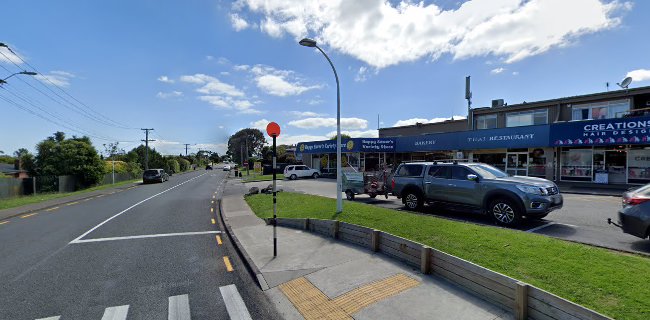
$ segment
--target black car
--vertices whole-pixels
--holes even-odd
[[[643,239],[650,237],[650,183],[639,188],[624,193],[622,200],[622,208],[618,213],[618,224],[612,222],[609,218],[608,223],[613,224],[621,228],[624,232]]]
[[[158,182],[162,183],[169,180],[169,175],[162,169],[149,169],[144,171],[143,176],[143,183],[149,183]]]

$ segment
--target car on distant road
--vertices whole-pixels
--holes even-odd
[[[206,168],[204,169],[209,170],[213,170],[213,167],[210,165],[206,165]]]
[[[310,177],[316,179],[322,174],[318,170],[310,168],[305,165],[289,165],[285,167],[284,172],[285,177],[291,180],[295,180],[302,177]]]
[[[622,199],[622,207],[618,213],[618,224],[611,221],[611,219],[607,219],[609,224],[613,224],[621,228],[623,232],[643,239],[650,237],[650,184],[648,184],[624,193]]]
[[[149,183],[158,182],[162,183],[169,180],[169,175],[162,169],[149,169],[144,171],[143,176],[143,182],[145,183]]]
[[[223,171],[229,171],[231,170],[231,166],[227,164],[223,166]]]
[[[539,178],[520,176],[510,176],[497,168],[481,163],[468,163],[417,162],[400,164],[391,180],[392,194],[401,199],[407,209],[412,210],[418,210],[425,204],[443,204],[445,208],[490,215],[499,224],[510,226],[517,225],[524,217],[540,219],[544,217],[554,210],[559,209],[563,206],[563,198],[557,186],[551,181]]]

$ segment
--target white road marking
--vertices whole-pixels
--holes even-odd
[[[100,319],[103,320],[125,320],[127,317],[129,306],[130,305],[125,305],[121,306],[118,306],[106,308],[102,318]]]
[[[102,222],[84,233],[69,243],[75,243],[90,233],[104,224],[117,217],[137,206],[147,201],[165,193],[180,186],[200,177],[206,174],[205,173],[198,176],[188,180],[176,185],[156,194],[145,199],[131,206],[111,217]]]
[[[232,284],[227,286],[223,286],[219,288],[226,306],[226,308],[231,320],[247,320],[252,319],[245,304],[236,287],[234,284]]]
[[[549,223],[542,225],[525,231],[528,232],[533,232],[538,231],[545,228],[553,225],[557,225],[566,226],[574,228],[579,228],[578,226],[574,225],[556,222],[549,222]]]
[[[60,318],[60,316],[54,316],[52,317],[45,318],[35,319],[38,320],[59,320]]]
[[[120,237],[98,238],[94,239],[74,240],[71,244],[94,242],[112,241],[119,240],[139,239],[146,238],[152,238],[163,237],[178,236],[193,235],[210,234],[221,233],[221,231],[201,231],[199,232],[192,232],[176,233],[158,234],[144,235],[128,236]]]
[[[168,320],[191,320],[190,312],[189,299],[187,294],[184,295],[180,295],[174,296],[169,297],[168,312]]]
[[[547,223],[537,227],[532,228],[528,230],[525,231],[527,232],[531,232],[531,233],[545,228],[550,226],[556,224],[555,222],[549,222]]]

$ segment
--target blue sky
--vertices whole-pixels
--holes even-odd
[[[279,144],[326,138],[335,131],[336,87],[331,69],[319,52],[296,44],[301,37],[314,37],[330,56],[340,76],[343,131],[354,136],[376,136],[378,114],[381,128],[466,115],[464,76],[472,75],[473,107],[487,107],[492,99],[503,98],[509,104],[604,91],[608,81],[611,89],[628,73],[634,77],[631,87],[650,86],[650,44],[647,40],[649,3],[645,1],[552,0],[392,1],[371,0],[345,1],[286,0],[194,1],[91,1],[71,0],[63,2],[25,0],[2,4],[4,26],[0,41],[7,44],[29,65],[0,47],[0,77],[34,66],[47,77],[16,76],[8,80],[0,95],[31,110],[31,114],[0,98],[3,122],[0,126],[0,149],[8,154],[21,147],[33,150],[35,144],[59,129],[70,134],[91,133],[96,146],[116,140],[128,151],[145,136],[138,128],[154,128],[155,148],[169,155],[184,152],[183,142],[193,144],[191,151],[206,149],[223,153],[228,136],[245,127],[264,127],[268,121],[278,122],[282,128]],[[60,124],[48,122],[42,116]]]

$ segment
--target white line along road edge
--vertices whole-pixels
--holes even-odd
[[[70,244],[77,243],[81,239],[104,224],[117,217],[137,206],[147,201],[165,193],[180,186],[196,179],[206,174],[207,173],[203,173],[203,174],[188,180],[176,185],[156,194],[145,199],[131,206],[111,217],[102,222],[84,233],[75,239],[70,242]]]

